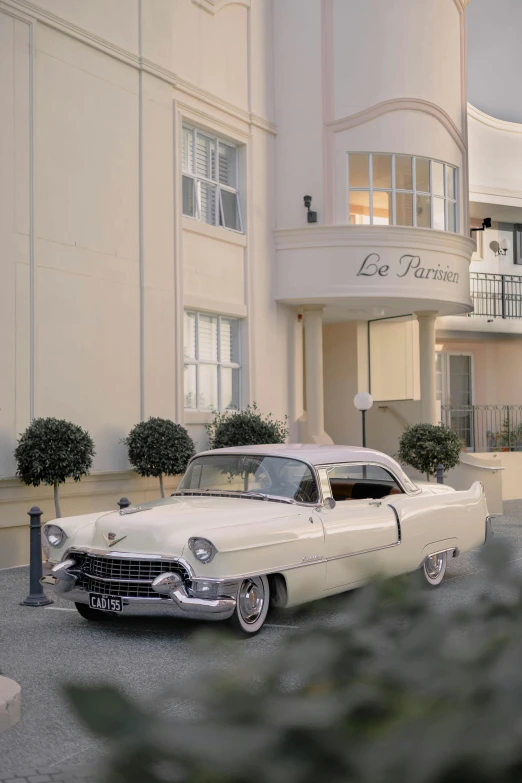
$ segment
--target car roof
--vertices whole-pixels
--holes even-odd
[[[340,445],[287,443],[283,444],[257,445],[217,449],[201,452],[196,456],[224,454],[257,454],[269,456],[293,458],[304,461],[314,466],[351,462],[377,462],[403,477],[404,473],[396,461],[384,453],[368,448]]]

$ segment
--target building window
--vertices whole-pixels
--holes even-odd
[[[184,396],[186,409],[204,411],[240,409],[240,376],[241,372],[240,349],[240,319],[219,315],[185,310],[184,319]]]
[[[243,230],[238,191],[238,152],[237,147],[226,141],[191,127],[183,125],[182,134],[182,192],[183,214],[209,224],[222,227],[239,232]]]
[[[440,421],[459,435],[467,449],[474,449],[473,390],[473,367],[472,356],[468,354],[456,354],[445,352],[437,352],[436,359],[437,400],[440,405]]]
[[[515,224],[513,232],[513,263],[518,264],[522,264],[522,224]]]
[[[390,225],[419,227],[458,232],[457,188],[458,184],[457,169],[450,165],[425,158],[400,155],[369,153],[348,153],[348,166],[349,223],[355,225]]]

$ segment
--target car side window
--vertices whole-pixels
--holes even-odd
[[[331,468],[328,473],[332,497],[337,501],[377,499],[396,494],[403,494],[403,490],[390,472],[383,467],[371,464],[357,463],[358,464],[337,465]]]

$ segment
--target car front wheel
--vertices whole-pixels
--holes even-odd
[[[79,603],[75,603],[75,607],[79,613],[84,619],[92,621],[104,621],[109,619],[115,616],[114,613],[105,612],[100,610],[94,609],[85,604]]]
[[[425,559],[423,567],[424,574],[428,585],[435,587],[441,583],[445,575],[447,564],[447,552],[442,552],[430,556]]]
[[[231,619],[232,626],[243,634],[248,635],[252,635],[258,632],[262,627],[265,622],[269,608],[270,592],[268,580],[266,576],[246,577],[241,583],[238,590],[236,608],[234,614]]]

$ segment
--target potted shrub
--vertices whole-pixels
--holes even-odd
[[[163,479],[164,475],[171,476],[180,474],[184,472],[190,459],[195,453],[194,443],[184,427],[167,419],[151,417],[146,421],[136,424],[122,442],[127,446],[129,462],[136,472],[142,476],[159,478],[161,497],[165,498]]]
[[[436,475],[437,466],[441,464],[446,471],[459,464],[462,447],[462,440],[457,434],[445,426],[428,424],[417,424],[409,427],[405,430],[400,440],[398,456],[399,461],[414,468],[425,475],[429,482],[430,476]]]
[[[61,517],[59,494],[59,485],[69,478],[79,481],[90,472],[94,455],[94,443],[88,432],[71,422],[54,418],[35,418],[21,436],[14,453],[17,464],[17,474],[25,484],[37,487],[42,483],[53,486],[56,516]]]
[[[273,444],[284,443],[288,435],[287,417],[284,422],[273,419],[271,414],[265,415],[261,414],[255,402],[242,411],[216,413],[213,422],[206,427],[208,435],[209,448],[213,449],[249,445]]]

